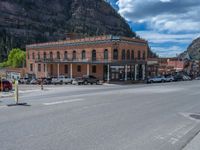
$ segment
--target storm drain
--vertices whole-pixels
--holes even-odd
[[[195,119],[200,120],[200,114],[191,114],[190,117]]]

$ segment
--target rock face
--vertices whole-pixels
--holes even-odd
[[[17,47],[24,48],[26,44],[49,41],[60,40],[65,39],[67,33],[77,33],[83,35],[92,36],[96,35],[109,34],[125,36],[131,37],[136,35],[131,30],[129,26],[121,16],[107,3],[103,0],[1,0],[0,3],[0,51],[1,55],[0,62],[2,58],[7,56],[8,52],[11,48]]]
[[[194,60],[200,60],[200,37],[196,39],[189,45],[190,46],[186,49],[188,50],[186,51],[180,55],[182,58],[186,58],[189,59],[187,58]]]

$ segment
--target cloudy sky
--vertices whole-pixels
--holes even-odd
[[[139,36],[148,40],[153,51],[163,57],[175,56],[180,53],[186,50],[188,46],[192,41],[194,39],[200,36],[200,0],[109,0],[112,6],[125,18],[132,28]]]

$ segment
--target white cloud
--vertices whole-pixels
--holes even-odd
[[[178,44],[186,43],[190,43],[192,38],[193,39],[194,39],[200,36],[200,32],[198,35],[198,33],[194,34],[169,34],[161,33],[153,31],[138,31],[137,34],[146,39],[150,42],[153,43],[159,43],[159,44],[168,42],[175,43],[180,43]]]
[[[175,33],[176,32],[186,31],[190,32],[195,31],[193,32],[200,31],[199,25],[200,27],[200,1],[198,0],[119,0],[118,3],[119,9],[119,13],[123,16],[129,21],[141,23],[142,22],[147,22],[151,28],[155,30],[162,31],[162,30]]]
[[[181,47],[177,46],[173,46],[169,47],[154,47],[153,51],[154,50],[157,54],[158,52],[159,56],[163,57],[167,57],[176,56],[182,52],[183,50]]]

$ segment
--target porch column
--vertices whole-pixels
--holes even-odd
[[[125,81],[127,81],[127,65],[125,65]]]
[[[48,74],[48,70],[47,67],[48,69],[47,65],[49,64],[45,64],[45,76],[47,79]]]
[[[142,77],[143,75],[143,80],[145,80],[146,73],[145,72],[146,68],[144,64],[143,66],[142,64],[143,73]]]
[[[88,63],[87,65],[87,73],[88,77],[90,73],[90,67]]]
[[[57,67],[57,77],[61,76],[60,75],[60,64],[58,62]]]
[[[34,72],[37,79],[38,76],[38,72],[37,63],[35,63],[35,64]]]
[[[138,69],[138,64],[136,64],[135,67],[135,82],[137,79],[137,69],[138,71],[137,67]]]
[[[73,78],[73,68],[71,67],[73,67],[71,63],[70,66],[70,78]]]
[[[107,81],[109,84],[110,78],[110,65],[108,63],[107,68]]]

